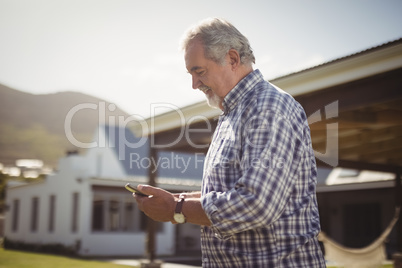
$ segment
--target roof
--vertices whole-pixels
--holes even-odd
[[[343,57],[325,63],[271,80],[269,81],[283,89],[290,94],[295,97],[327,88],[373,76],[386,72],[397,69],[402,67],[402,38],[397,40],[390,42]]]
[[[355,57],[363,56],[363,55],[372,53],[376,51],[377,50],[381,50],[385,48],[394,46],[399,44],[402,42],[402,38],[401,38],[394,40],[375,46],[355,53],[338,58],[319,64],[308,68],[291,73],[290,74],[282,75],[274,79],[273,80],[281,79],[298,74],[309,71],[310,70],[323,67],[323,66],[333,64],[344,60],[351,59]]]

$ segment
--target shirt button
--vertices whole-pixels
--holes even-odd
[[[204,232],[204,228],[202,228],[200,230],[202,234]]]
[[[208,258],[203,258],[203,262],[208,262]]]

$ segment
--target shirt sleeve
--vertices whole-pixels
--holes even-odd
[[[302,132],[297,125],[277,112],[269,111],[264,111],[246,121],[242,131],[242,143],[239,167],[242,171],[242,176],[238,178],[233,188],[223,192],[212,191],[202,197],[201,202],[204,209],[212,224],[212,228],[218,238],[226,239],[234,234],[256,228],[260,228],[269,225],[280,217],[286,206],[293,191],[304,148],[302,141]]]

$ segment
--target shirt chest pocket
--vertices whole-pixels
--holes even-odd
[[[231,123],[224,121],[218,127],[218,131],[214,137],[212,142],[210,146],[206,161],[207,165],[206,167],[207,173],[222,179],[222,178],[238,172],[234,170],[236,170],[238,166],[238,161],[241,157],[240,152],[241,145],[239,140],[237,139]]]
[[[233,167],[236,163],[236,161],[240,159],[239,151],[238,146],[239,148],[239,144],[236,143],[235,139],[233,139],[226,137],[222,137],[222,138],[216,141],[213,152],[211,155],[212,165],[213,168],[228,168]]]

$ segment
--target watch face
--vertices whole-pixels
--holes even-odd
[[[185,223],[185,217],[184,215],[180,213],[176,213],[175,215],[174,213],[174,220],[178,223]]]

